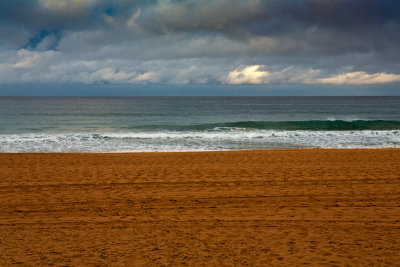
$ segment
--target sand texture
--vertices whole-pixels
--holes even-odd
[[[400,149],[350,150],[299,149],[294,150],[239,151],[229,152],[101,154],[0,154],[0,267],[15,264],[34,266],[50,265],[59,266],[81,265],[86,266],[160,266],[164,265],[219,266],[386,266],[400,265]]]

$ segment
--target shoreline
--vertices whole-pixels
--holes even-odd
[[[26,155],[49,154],[72,155],[76,154],[79,155],[89,155],[93,154],[104,155],[108,154],[113,155],[126,155],[133,154],[131,155],[140,154],[171,154],[178,153],[176,154],[186,153],[193,154],[200,153],[227,153],[231,152],[235,153],[240,152],[246,152],[253,153],[251,152],[274,151],[307,151],[311,150],[332,151],[336,150],[341,151],[350,151],[355,150],[365,151],[372,150],[370,151],[379,150],[396,150],[400,151],[400,147],[389,147],[369,148],[371,147],[363,148],[325,148],[319,147],[311,148],[303,147],[301,148],[282,148],[260,149],[226,150],[212,150],[190,151],[149,151],[127,152],[0,152],[0,155],[19,155],[17,154]]]
[[[239,265],[263,266],[268,265],[390,265],[400,261],[397,245],[400,241],[400,148],[370,149],[312,149],[235,150],[231,151],[194,152],[81,153],[0,153],[0,264],[53,265]]]

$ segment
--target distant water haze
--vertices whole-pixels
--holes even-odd
[[[258,149],[312,147],[335,148],[365,148],[400,147],[400,97],[1,97],[0,102],[0,152],[128,152],[151,151],[196,151]]]

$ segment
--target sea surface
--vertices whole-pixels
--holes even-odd
[[[293,148],[373,148],[400,147],[400,97],[0,97],[0,152],[130,152],[165,151],[202,151],[225,150]]]

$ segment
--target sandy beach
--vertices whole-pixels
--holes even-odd
[[[48,265],[63,266],[75,265],[128,266],[192,265],[197,266],[238,266],[242,265],[259,266],[275,265],[280,266],[339,266],[394,265],[400,263],[400,149],[297,149],[283,150],[177,153],[88,154],[0,154],[0,266],[16,264],[38,266]]]

